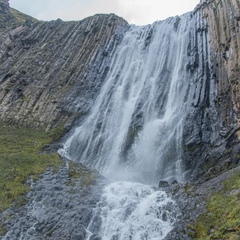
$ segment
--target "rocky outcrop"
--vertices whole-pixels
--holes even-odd
[[[210,211],[208,208],[209,201],[211,197],[217,194],[227,197],[240,193],[236,185],[233,184],[233,179],[239,177],[240,166],[237,167],[237,168],[227,171],[214,178],[210,180],[205,182],[197,181],[193,183],[173,184],[164,190],[170,193],[175,198],[182,213],[183,213],[180,219],[176,224],[174,229],[168,234],[165,240],[170,240],[174,239],[179,240],[188,240],[199,239],[196,235],[200,233],[200,229],[195,229],[194,225],[198,222],[198,219],[202,214],[207,213],[210,215],[216,214],[217,217],[221,217],[223,216],[218,216],[219,212]],[[220,229],[223,226],[214,226],[214,223],[209,221],[206,225],[209,227],[211,227],[213,232],[209,232],[208,238],[200,238],[203,239],[237,239],[235,238],[228,238],[213,236],[214,234],[213,228],[215,227]],[[236,189],[232,190],[226,188],[226,182]],[[229,228],[230,229],[226,229],[226,233],[233,230]],[[234,236],[238,235],[237,230]],[[216,206],[216,208],[221,208],[220,206]],[[235,219],[234,215],[231,219]],[[238,206],[238,199],[236,204]],[[224,209],[228,209],[225,206]]]
[[[0,3],[0,20],[1,24],[0,26],[1,28],[5,26],[3,24],[4,22],[5,21],[11,21],[12,19],[12,17],[10,13],[9,4],[7,0],[1,0]]]
[[[55,21],[47,22],[34,21],[31,19],[26,20],[24,24],[19,24],[8,32],[4,31],[0,36],[0,122],[13,123],[23,125],[49,128],[56,125],[71,124],[71,122],[79,116],[87,113],[102,83],[109,68],[109,60],[114,50],[115,46],[121,38],[121,34],[128,26],[127,22],[111,13],[110,15],[96,15],[78,22],[64,22],[59,19]],[[10,11],[6,4],[4,4],[6,13]],[[12,16],[9,12],[8,16]]]
[[[227,1],[219,1],[202,1],[201,5],[198,7],[201,12],[204,19],[208,26],[210,39],[209,43],[211,48],[211,60],[213,64],[212,67],[216,75],[218,90],[218,96],[217,103],[220,111],[221,118],[224,119],[223,126],[224,127],[230,126],[236,123],[236,119],[239,125],[240,120],[239,76],[240,72],[239,68],[240,44],[240,37],[239,33],[240,27],[240,2],[235,0]],[[233,105],[234,111],[234,117],[231,110]]]
[[[20,12],[15,9],[10,8],[8,0],[0,0],[0,37],[4,32],[7,33],[9,32],[11,28],[14,28],[22,24],[26,21],[35,21],[37,20],[33,18]]]
[[[207,178],[225,170],[236,166],[239,162],[239,121],[239,98],[240,94],[239,89],[239,55],[240,37],[239,33],[240,27],[239,16],[239,1],[232,0],[228,1],[216,0],[203,0],[194,10],[193,15],[197,16],[199,24],[198,25],[195,38],[198,46],[195,46],[195,52],[193,60],[189,67],[190,70],[197,81],[194,84],[194,94],[193,101],[194,107],[190,113],[185,124],[184,141],[184,146],[189,169],[196,169],[192,174],[193,178],[207,173]]]

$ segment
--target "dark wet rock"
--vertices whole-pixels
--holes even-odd
[[[69,176],[69,172],[67,164],[64,164],[57,173],[52,173],[51,170],[42,175],[38,181],[28,181],[31,186],[31,191],[27,194],[26,203],[21,207],[11,208],[0,214],[0,225],[4,227],[7,231],[7,234],[1,238],[5,240],[19,239],[21,238],[26,240],[53,239],[61,239],[84,240],[86,237],[86,230],[92,218],[92,211],[101,196],[101,191],[102,187],[106,182],[106,180],[94,171],[84,169],[85,174],[87,170],[97,180],[91,185],[85,185],[84,181],[81,180],[81,176],[76,179],[71,179]]]
[[[198,15],[201,19],[198,24],[195,37],[198,47],[196,47],[191,43],[188,48],[189,62],[186,67],[190,71],[191,79],[195,79],[193,83],[193,88],[189,91],[193,93],[191,102],[193,107],[187,116],[184,125],[183,140],[183,144],[188,175],[187,179],[195,179],[207,172],[213,166],[215,170],[215,176],[228,169],[238,166],[238,157],[237,155],[239,143],[238,137],[240,132],[237,128],[239,124],[239,94],[239,67],[240,41],[235,37],[239,35],[239,26],[237,22],[239,11],[239,5],[236,0],[224,2],[213,0],[201,0],[193,12],[193,16]],[[234,159],[226,165],[225,159]],[[206,48],[205,42],[209,44]],[[210,60],[205,62],[204,58]],[[232,147],[233,152],[230,153]]]
[[[173,185],[178,184],[178,181],[177,180],[173,180],[171,184]]]
[[[102,240],[101,236],[94,234],[92,235],[91,236],[89,240]]]
[[[159,181],[158,187],[160,188],[164,188],[169,187],[169,183],[166,181],[163,180]]]

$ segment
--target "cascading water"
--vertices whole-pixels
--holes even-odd
[[[76,129],[66,142],[64,148],[59,151],[72,160],[82,163],[91,168],[95,168],[108,178],[115,181],[105,188],[102,199],[95,211],[102,216],[102,226],[99,232],[103,239],[162,239],[170,230],[176,216],[175,204],[163,191],[159,191],[145,184],[156,185],[160,179],[171,181],[175,180],[180,181],[184,180],[185,169],[182,148],[182,133],[183,123],[187,110],[187,101],[190,84],[187,68],[188,58],[187,54],[193,23],[191,14],[186,14],[181,17],[175,17],[146,26],[141,27],[133,26],[126,32],[112,59],[108,75],[99,95],[90,113]],[[89,231],[93,231],[93,224],[89,224]]]

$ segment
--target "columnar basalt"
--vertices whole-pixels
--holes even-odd
[[[80,118],[88,113],[96,98],[109,70],[111,60],[117,45],[121,42],[122,36],[129,26],[125,20],[112,14],[108,15],[99,14],[77,22],[64,22],[60,19],[48,22],[42,22],[25,15],[9,7],[8,1],[0,0],[0,7],[1,14],[0,21],[0,121],[6,123],[49,128],[62,125],[69,129],[75,120]],[[222,166],[217,171],[223,170],[227,165],[234,166],[238,163],[238,141],[235,136],[239,135],[238,122],[240,112],[239,85],[239,48],[240,42],[239,29],[240,13],[238,0],[225,1],[209,0],[200,3],[191,14],[196,23],[189,32],[189,40],[187,53],[189,61],[186,67],[191,84],[188,104],[192,105],[185,122],[183,133],[183,145],[185,153],[186,170],[190,170],[190,177],[194,177],[205,172],[211,167],[221,162]],[[136,112],[134,118],[138,130],[141,130],[141,116]],[[224,154],[231,153],[233,149],[235,156],[230,161],[224,162],[228,157],[223,157]],[[126,152],[133,141],[130,136],[126,142]],[[146,47],[150,44],[152,33],[150,32],[146,40]],[[165,99],[159,99],[159,109],[163,108]],[[176,18],[175,27],[177,30],[180,18]]]
[[[208,34],[205,39],[205,43],[208,47],[209,57],[209,67],[207,72],[203,72],[206,77],[208,74],[208,86],[204,89],[210,92],[209,96],[214,96],[209,103],[215,107],[210,109],[206,103],[202,105],[202,114],[208,117],[208,121],[201,121],[201,130],[198,135],[204,136],[204,128],[209,130],[211,133],[206,139],[210,140],[200,139],[200,142],[192,141],[190,145],[186,144],[186,152],[190,155],[190,159],[193,159],[194,164],[198,164],[196,174],[200,174],[208,172],[209,177],[210,176],[232,167],[236,166],[239,162],[239,142],[238,138],[239,134],[239,95],[239,79],[240,73],[239,68],[240,40],[239,29],[240,31],[239,14],[239,1],[232,0],[229,1],[215,0],[210,1],[201,1],[199,5],[194,9],[193,14],[199,14],[199,20],[203,23],[203,27],[197,30],[202,35]],[[215,93],[211,92],[212,82],[215,86]],[[190,138],[194,139],[193,134]],[[204,97],[206,102],[208,98]]]
[[[240,2],[235,0],[227,1],[221,1],[202,1],[201,5],[196,9],[201,11],[205,20],[208,25],[210,37],[211,55],[213,66],[218,82],[218,105],[221,109],[221,115],[224,120],[223,126],[230,126],[236,122],[236,118],[238,122],[240,117],[239,113],[240,109],[239,88],[239,73],[240,39],[239,33],[240,27]],[[236,117],[231,113],[232,106],[233,105]]]
[[[26,20],[24,24],[20,24],[6,33],[0,35],[0,105],[0,120],[4,122],[30,126],[33,125],[37,127],[42,126],[48,128],[56,125],[68,123],[69,125],[78,115],[82,115],[87,112],[101,85],[108,70],[108,65],[109,59],[114,51],[115,46],[120,39],[122,31],[129,26],[127,22],[113,14],[107,15],[98,14],[78,22],[64,22],[59,19],[55,21],[47,22],[34,21],[31,19]]]
[[[240,0],[202,0],[193,12],[141,27],[131,26],[123,19],[113,14],[100,14],[75,22],[64,22],[59,19],[48,22],[39,21],[10,8],[7,0],[0,0],[0,122],[48,129],[63,126],[68,130],[74,126],[76,131],[69,131],[68,138],[61,153],[75,161],[97,169],[110,178],[114,177],[121,180],[128,175],[128,179],[150,184],[156,184],[161,180],[159,186],[172,190],[184,215],[180,225],[196,219],[201,212],[206,211],[204,201],[215,191],[219,191],[222,181],[228,178],[235,171],[226,171],[232,168],[239,172],[240,150],[240,48]],[[75,210],[72,206],[78,206],[77,211],[82,211],[80,203],[89,206],[83,212],[89,216],[82,226],[87,228],[92,211],[100,197],[100,192],[92,199],[83,194],[92,184],[100,191],[103,186],[91,181],[92,177],[85,178],[87,185],[83,187],[69,179],[69,167],[68,162],[54,177],[48,173],[42,175],[29,195],[28,209],[30,215],[25,216],[25,205],[18,216],[17,212],[8,220],[13,210],[8,210],[3,220],[9,239],[21,237],[20,226],[23,222],[23,232],[29,238],[43,236],[50,239],[56,239],[63,233],[64,237],[83,238],[87,235],[83,227],[81,233],[76,232],[76,221],[81,221],[82,215],[75,215]],[[44,212],[44,220],[37,222],[37,227],[33,232],[31,221],[38,221],[35,211],[35,194],[38,198],[38,209],[44,208],[43,203],[48,206]],[[182,228],[178,228],[169,239],[191,239],[186,231],[182,234]],[[97,223],[90,239],[97,239],[101,223],[99,213]],[[55,206],[63,217],[59,220],[55,213]],[[47,191],[54,194],[44,199],[46,186]],[[49,146],[46,151],[58,148],[60,144],[56,143],[55,147]],[[69,191],[74,191],[73,196],[68,196]],[[68,221],[64,229],[65,215]],[[58,191],[63,195],[59,200]],[[101,182],[101,178],[96,177],[97,182]],[[193,180],[192,186],[187,180]],[[120,184],[120,188],[124,189],[124,184]],[[162,220],[167,220],[165,215]],[[89,196],[96,191],[90,192]]]

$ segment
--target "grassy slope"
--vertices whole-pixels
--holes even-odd
[[[13,8],[10,8],[10,12],[15,18],[17,22],[21,24],[25,23],[26,20],[29,19],[34,22],[37,22],[38,20],[21,12]]]
[[[236,172],[231,178],[223,182],[223,188],[220,192],[212,194],[212,196],[207,201],[207,212],[199,216],[197,223],[189,226],[192,230],[192,236],[194,239],[203,240],[217,239],[220,240],[240,240],[240,173]]]
[[[42,130],[40,130],[14,127],[12,126],[1,126],[0,129],[0,212],[11,206],[14,201],[18,199],[20,195],[24,195],[29,189],[29,185],[25,183],[31,175],[35,179],[49,167],[57,167],[61,164],[61,160],[57,154],[40,154],[39,151],[45,145],[56,139],[58,134],[54,131],[47,133]]]

